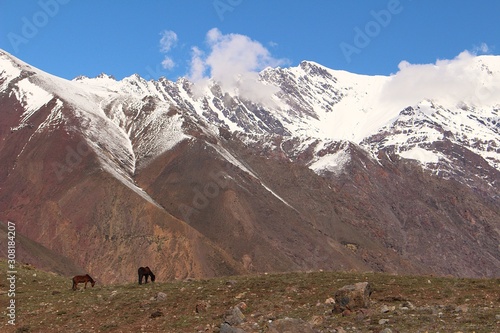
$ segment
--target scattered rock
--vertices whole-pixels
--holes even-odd
[[[401,304],[401,308],[406,308],[412,310],[414,310],[416,308],[415,305],[413,305],[410,301],[406,301]]]
[[[204,325],[206,326],[201,325],[195,328],[196,332],[199,333],[214,333],[214,327],[212,325],[208,324]],[[216,332],[220,332],[219,328],[218,327]]]
[[[246,294],[246,292],[243,292],[234,297],[237,299],[240,299],[244,297]]]
[[[237,305],[236,306],[241,310],[245,310],[247,308],[247,304],[245,302],[241,302]]]
[[[240,324],[244,322],[245,318],[239,307],[235,306],[228,311],[227,312],[224,318],[224,322],[230,325],[231,326],[235,326]]]
[[[316,333],[310,324],[300,319],[287,318],[283,319],[279,319],[273,322],[269,326],[269,333]]]
[[[220,328],[220,329],[219,333],[246,333],[243,329],[239,328],[233,327],[227,323],[223,323]]]
[[[336,291],[334,296],[335,304],[334,311],[339,313],[347,309],[352,311],[353,310],[361,308],[368,308],[370,304],[370,296],[373,290],[371,286],[368,282],[362,282],[351,285],[348,285],[343,287]]]
[[[382,330],[378,333],[392,333],[392,330],[390,328],[386,328]]]
[[[325,304],[334,304],[335,302],[335,300],[334,299],[330,297],[331,298],[326,299],[324,303]]]
[[[159,301],[163,301],[167,299],[167,295],[166,294],[162,292],[158,292],[155,297],[155,300]]]
[[[389,323],[389,319],[381,319],[378,321],[379,325],[384,325]]]
[[[464,313],[468,312],[468,306],[464,304],[462,305],[460,305],[455,308],[455,312],[459,312]]]
[[[156,311],[152,313],[150,317],[153,318],[157,318],[163,316],[163,312],[159,311]]]
[[[316,326],[322,325],[324,322],[324,318],[323,316],[319,316],[315,315],[316,316],[313,316],[309,322],[311,325]]]
[[[56,295],[62,293],[60,291],[54,290],[53,292],[52,290],[52,295]]]
[[[380,310],[381,313],[387,313],[393,311],[395,311],[395,306],[391,306],[383,305]]]
[[[208,302],[204,301],[199,301],[196,305],[195,309],[196,313],[199,313],[206,312],[209,306],[210,306]]]

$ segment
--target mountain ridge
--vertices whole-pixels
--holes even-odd
[[[359,78],[363,76],[330,70],[307,61],[292,69],[267,69],[260,73],[261,83],[242,81],[232,88],[219,84],[190,83],[187,79],[147,81],[136,75],[117,81],[104,74],[95,79],[81,77],[72,81],[53,77],[0,51],[0,101],[2,117],[0,123],[2,167],[1,220],[17,219],[21,234],[76,261],[78,265],[94,271],[99,266],[88,258],[106,264],[102,279],[110,281],[129,281],[133,268],[149,257],[161,278],[311,269],[370,270],[397,272],[420,272],[466,276],[498,276],[499,202],[497,187],[499,177],[498,107],[462,104],[457,108],[449,108],[427,99],[388,114],[376,110],[369,92],[382,90],[374,83],[389,77],[377,77],[368,82],[342,86],[340,75]],[[345,132],[357,131],[358,141],[326,136],[332,123]],[[89,248],[87,254],[71,249],[71,242]],[[256,97],[256,102],[235,94],[242,91]],[[92,236],[95,244],[91,246],[85,236]],[[481,254],[471,250],[479,245]]]

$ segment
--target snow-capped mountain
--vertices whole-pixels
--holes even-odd
[[[233,91],[224,91],[215,83],[205,84],[202,93],[194,93],[194,85],[183,78],[176,83],[167,80],[147,81],[135,75],[118,82],[106,75],[93,79],[79,77],[75,81],[91,86],[104,87],[131,97],[129,101],[117,101],[110,96],[109,103],[115,104],[108,117],[118,120],[120,126],[130,131],[132,120],[116,110],[124,103],[136,103],[134,108],[141,108],[146,97],[156,99],[160,103],[165,103],[163,112],[172,106],[191,111],[192,115],[213,125],[247,135],[278,135],[291,140],[299,138],[301,142],[294,154],[300,154],[310,140],[320,140],[322,145],[337,141],[349,141],[360,145],[375,156],[383,149],[392,149],[397,156],[418,161],[424,166],[439,171],[452,173],[456,163],[441,170],[454,157],[438,151],[431,145],[438,142],[449,141],[467,149],[483,158],[493,168],[499,170],[500,166],[499,118],[500,98],[497,94],[480,105],[481,99],[473,104],[459,98],[452,101],[448,99],[423,99],[407,105],[405,100],[393,101],[383,96],[394,77],[357,75],[352,73],[331,70],[315,63],[305,61],[295,68],[268,68],[260,74],[261,85],[276,93],[266,96],[262,94],[260,103],[241,97]],[[473,62],[480,72],[485,71],[496,79],[478,83],[490,95],[494,95],[499,88],[492,83],[497,83],[500,72],[498,59],[490,57],[477,57]],[[313,169],[320,164],[326,169],[337,164],[336,158],[328,155],[316,156],[309,163]],[[163,138],[172,143],[178,142],[163,134],[153,133],[152,138]],[[481,91],[475,91],[479,99]],[[494,179],[490,185],[495,186]]]
[[[393,76],[368,76],[333,70],[307,60],[293,68],[266,68],[256,80],[242,76],[233,86],[211,81],[193,83],[183,78],[173,82],[164,78],[147,81],[136,75],[118,81],[104,73],[96,78],[80,77],[70,81],[47,74],[0,50],[0,96],[1,220],[17,220],[20,233],[92,271],[105,262],[109,281],[126,280],[133,268],[145,260],[156,265],[169,264],[156,270],[164,278],[273,270],[277,271],[319,268],[429,272],[471,276],[499,276],[500,200],[497,189],[500,178],[500,56],[463,57],[457,61],[420,69],[407,66]],[[82,254],[73,244],[87,248]]]

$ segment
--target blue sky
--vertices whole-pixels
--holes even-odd
[[[311,60],[332,68],[364,74],[388,74],[397,72],[399,63],[404,60],[413,63],[433,63],[438,59],[452,59],[465,50],[479,54],[500,54],[500,0],[473,1],[400,0],[332,1],[206,0],[161,1],[157,0],[98,0],[0,0],[0,48],[33,65],[50,73],[70,79],[80,75],[93,77],[104,72],[119,79],[136,73],[148,79],[164,76],[173,81],[180,76],[211,76],[211,69],[223,70],[224,61],[241,62],[244,70],[259,70],[266,66],[295,66],[303,60]]]

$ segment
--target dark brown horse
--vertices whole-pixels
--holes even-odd
[[[92,287],[94,287],[95,283],[95,282],[90,275],[87,274],[85,275],[74,276],[72,280],[73,282],[72,290],[77,290],[77,287],[78,283],[85,283],[84,289],[85,288],[86,290],[86,286],[88,282],[90,282]]]
[[[145,283],[149,282],[148,281],[148,277],[151,277],[151,281],[154,282],[155,280],[155,276],[148,266],[144,267],[140,267],[138,270],[139,285],[140,284],[142,284],[142,280],[143,276],[145,279]]]

